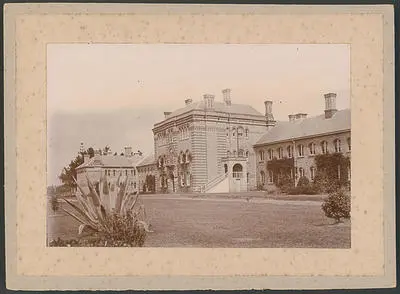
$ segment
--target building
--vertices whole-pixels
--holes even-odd
[[[215,95],[205,94],[201,101],[193,101],[186,98],[184,107],[173,112],[164,112],[165,120],[155,124],[153,129],[156,166],[156,191],[164,193],[183,192],[212,192],[245,191],[256,188],[256,158],[253,147],[257,141],[267,130],[275,125],[272,113],[272,101],[265,101],[265,116],[248,105],[231,103],[231,89],[224,89],[221,101],[215,101]]]
[[[134,190],[138,188],[138,174],[136,166],[143,158],[142,153],[133,153],[131,147],[125,147],[125,151],[123,155],[114,155],[110,152],[103,156],[99,151],[95,151],[94,157],[90,158],[88,154],[84,154],[84,162],[80,166],[76,168],[77,174],[77,181],[79,185],[85,192],[89,192],[86,175],[98,190],[99,188],[100,178],[103,177],[103,178],[107,177],[107,182],[110,189],[114,189],[116,183],[118,178],[124,180],[128,176],[128,185]],[[79,188],[77,193],[80,193]]]
[[[317,171],[315,159],[319,154],[341,154],[350,159],[351,149],[351,114],[350,109],[340,110],[336,109],[336,93],[329,93],[324,95],[325,103],[325,113],[318,116],[307,118],[307,114],[301,113],[289,115],[289,120],[277,122],[275,126],[266,132],[257,142],[254,146],[255,151],[257,155],[256,174],[258,188],[267,189],[274,186],[283,176],[291,177],[296,185],[300,177],[304,176],[313,181]],[[350,181],[350,165],[344,171],[342,166],[338,165],[336,175],[339,179],[345,177]]]
[[[136,167],[138,175],[138,185],[139,192],[155,192],[155,184],[156,170],[157,168],[154,156],[154,154],[149,154],[151,155],[146,156],[138,162]]]

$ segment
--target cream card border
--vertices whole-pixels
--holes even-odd
[[[284,6],[214,5],[38,4],[9,4],[5,6],[6,68],[5,104],[6,166],[6,237],[7,287],[15,289],[271,289],[285,288],[290,289],[377,287],[389,287],[395,284],[394,212],[394,89],[393,44],[393,10],[391,6]],[[87,248],[45,248],[46,200],[46,45],[50,43],[88,43],[94,43],[325,43],[345,43],[351,45],[352,166],[352,249],[265,249]]]

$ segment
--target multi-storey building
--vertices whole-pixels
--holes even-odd
[[[77,181],[80,187],[87,193],[89,192],[86,176],[87,176],[97,189],[100,189],[100,178],[107,179],[107,184],[110,189],[114,189],[118,178],[124,181],[127,177],[127,183],[131,190],[136,190],[138,187],[138,174],[136,166],[143,158],[142,153],[133,153],[131,147],[125,147],[125,151],[123,155],[112,155],[111,151],[107,155],[100,154],[100,151],[95,151],[94,156],[90,159],[88,154],[84,154],[84,162],[80,166],[76,168],[77,174]],[[79,188],[76,193],[80,193]]]
[[[336,93],[329,93],[324,95],[325,101],[325,113],[318,116],[307,118],[307,114],[301,113],[289,115],[289,121],[280,121],[260,138],[254,146],[257,155],[256,174],[257,183],[259,187],[265,188],[272,187],[278,178],[283,175],[281,171],[271,168],[278,160],[286,160],[291,163],[292,168],[289,169],[290,175],[296,185],[300,177],[304,176],[313,181],[317,172],[315,158],[319,154],[329,154],[340,153],[349,158],[351,151],[351,114],[350,109],[340,110],[336,109]],[[349,180],[350,178],[350,166],[346,167],[347,171],[343,174],[343,167],[337,166],[337,178],[344,177]]]
[[[272,101],[265,101],[266,115],[261,114],[249,105],[231,103],[231,89],[222,90],[223,101],[215,101],[215,95],[205,94],[202,101],[185,100],[185,106],[173,112],[164,112],[165,120],[155,124],[153,129],[155,157],[157,166],[156,181],[156,192],[214,192],[245,191],[256,187],[256,160],[253,145],[269,128],[274,126],[275,122],[272,113]]]

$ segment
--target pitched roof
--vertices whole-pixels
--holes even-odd
[[[242,114],[247,115],[264,116],[250,105],[240,104],[235,104],[227,105],[223,102],[219,102],[215,101],[212,111],[220,112],[224,112],[232,114]],[[182,108],[176,110],[171,113],[168,117],[169,118],[180,115],[187,112],[194,110],[205,110],[205,101],[197,101],[190,104]]]
[[[141,159],[142,161],[143,156],[136,155],[129,157],[118,155],[95,155],[95,156],[91,158],[86,162],[85,162],[78,167],[78,169],[88,167],[134,167]]]
[[[255,145],[269,144],[271,143],[285,141],[305,137],[321,135],[328,133],[334,133],[334,132],[350,130],[351,122],[351,113],[350,109],[337,111],[330,119],[326,119],[324,114],[317,116],[298,120],[293,122],[285,121],[277,122],[275,126],[268,131],[259,139]]]
[[[138,167],[143,166],[150,165],[155,163],[155,159],[154,154],[151,154],[144,157],[144,158],[140,160],[137,164]]]

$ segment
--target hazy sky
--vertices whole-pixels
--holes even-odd
[[[99,44],[52,44],[47,47],[48,151],[48,184],[58,184],[57,177],[61,170],[79,151],[80,142],[84,142],[86,148],[90,147],[101,148],[108,144],[113,151],[122,152],[123,147],[128,145],[147,153],[153,152],[153,138],[151,129],[155,123],[163,119],[163,112],[183,107],[185,99],[201,100],[204,93],[216,94],[216,100],[222,101],[221,89],[232,88],[232,103],[249,104],[264,114],[264,100],[274,100],[273,111],[276,120],[286,120],[289,113],[305,112],[310,116],[323,113],[324,107],[323,93],[337,92],[337,109],[350,108],[350,51],[348,45],[184,45],[177,44],[163,45]]]

